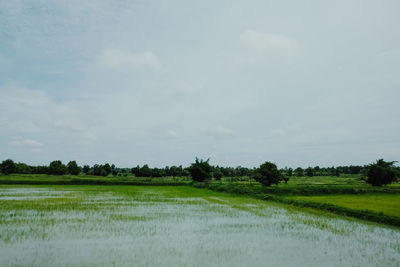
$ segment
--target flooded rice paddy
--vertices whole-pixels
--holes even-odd
[[[339,217],[314,214],[263,201],[186,187],[54,186],[0,186],[0,266],[400,266],[400,230]]]

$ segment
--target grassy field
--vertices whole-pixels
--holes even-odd
[[[397,266],[400,261],[400,230],[392,228],[317,211],[297,208],[272,202],[185,186],[146,186],[22,185],[0,185],[0,266],[246,266],[291,266],[295,264],[301,266]]]
[[[388,194],[370,193],[365,194],[354,195],[335,195],[313,196],[294,196],[293,198],[297,200],[311,201],[321,203],[327,203],[357,210],[368,210],[376,212],[381,212],[388,215],[395,216],[400,218],[400,194]]]
[[[190,179],[186,177],[135,177],[129,174],[127,177],[115,176],[101,177],[103,176],[77,175],[57,175],[35,174],[13,174],[9,175],[0,175],[0,184],[60,184],[77,185],[81,184],[86,185],[187,185],[190,183]]]

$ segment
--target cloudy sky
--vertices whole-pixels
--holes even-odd
[[[400,0],[288,1],[245,0],[241,1],[131,0],[0,0],[0,160],[8,158],[32,164],[47,164],[52,160],[77,160],[80,165],[109,162],[125,168],[146,163],[151,166],[188,165],[195,157],[210,158],[210,163],[226,166],[256,166],[265,161],[273,161],[280,166],[326,166],[350,164],[367,164],[377,159],[400,160]]]

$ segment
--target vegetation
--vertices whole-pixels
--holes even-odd
[[[70,161],[67,165],[68,173],[72,175],[78,175],[80,172],[81,171],[79,167],[76,162],[77,161]]]
[[[14,184],[37,185],[146,185],[151,186],[158,185],[177,186],[190,184],[190,180],[188,178],[178,177],[150,177],[120,176],[114,176],[102,177],[91,175],[58,175],[36,174],[13,174],[6,176],[0,176],[0,184]]]
[[[326,168],[314,167],[292,169],[287,167],[280,169],[274,164],[266,161],[257,168],[251,169],[239,166],[235,168],[227,167],[213,166],[208,162],[197,158],[189,167],[175,166],[160,168],[152,168],[147,165],[139,166],[132,168],[118,168],[113,164],[96,164],[91,167],[87,165],[80,167],[74,160],[65,165],[58,160],[52,162],[47,166],[30,166],[24,163],[15,163],[12,159],[4,160],[0,165],[0,184],[73,185],[163,185],[175,186],[190,185],[200,188],[205,188],[217,191],[243,195],[261,199],[267,199],[292,205],[308,207],[393,225],[397,225],[398,214],[394,213],[393,202],[400,193],[400,184],[396,182],[399,172],[399,167],[394,166],[394,162],[387,162],[380,160],[373,164],[366,166],[330,167]],[[384,197],[374,198],[374,194],[379,194]],[[333,175],[326,176],[327,172]],[[387,185],[382,187],[376,185]]]
[[[390,216],[394,216],[400,218],[400,194],[372,193],[367,193],[363,194],[339,194],[341,195],[333,194],[327,195],[305,196],[298,195],[289,197],[296,200],[309,201],[321,203],[325,203],[343,207],[355,210],[367,211],[366,210],[378,213],[382,213]]]
[[[259,168],[257,168],[255,172],[255,176],[254,176],[256,180],[265,186],[269,187],[273,184],[278,185],[282,179],[283,177],[282,175],[275,164],[270,162],[266,162],[262,164],[261,164]]]
[[[190,177],[189,168],[191,167],[175,166],[168,166],[161,168],[151,167],[146,164],[142,166],[137,165],[136,167],[130,168],[119,168],[112,164],[106,163],[104,164],[96,164],[92,166],[86,165],[81,167],[77,164],[80,172],[88,175],[105,176],[111,174],[115,176],[127,176],[131,173],[137,177],[167,177],[171,176],[178,177]],[[300,167],[294,168],[281,168],[280,171],[285,177],[290,177],[294,176],[301,177],[305,175],[309,177],[318,176],[329,176],[358,175],[366,175],[369,165],[357,166],[349,165],[351,166],[323,167],[316,166],[314,167],[309,167],[304,169]],[[249,179],[255,175],[256,168],[249,168],[240,166],[234,167],[228,167],[214,166],[210,165],[212,170],[212,176],[216,179],[222,178],[224,177],[234,181],[237,177]],[[0,166],[0,171],[4,174],[8,173],[29,174],[52,174],[49,169],[49,166],[30,166],[24,163],[15,163],[11,160],[5,160]],[[74,168],[68,170],[68,174],[76,174],[77,169],[75,165]],[[69,163],[73,164],[77,161],[70,161]]]
[[[68,170],[68,169],[60,160],[56,160],[56,161],[51,162],[49,166],[48,173],[54,175],[62,175],[67,174]]]
[[[395,182],[400,176],[399,177],[399,172],[394,166],[394,161],[390,162],[386,162],[382,159],[378,159],[376,163],[369,165],[369,167],[367,173],[367,178],[366,182],[374,186],[380,186],[389,184]]]
[[[271,200],[277,202],[293,205],[299,207],[305,207],[328,211],[334,213],[338,214],[352,217],[360,219],[367,220],[390,225],[400,227],[400,217],[385,214],[381,211],[378,212],[366,209],[359,209],[349,208],[344,206],[338,205],[334,205],[329,203],[312,201],[299,200],[291,198],[286,198],[277,196],[269,195],[265,195],[264,198],[266,200]]]
[[[257,199],[185,186],[173,187],[114,186],[50,185],[33,186],[9,185],[0,185],[0,261],[2,266],[55,266],[104,266],[159,266],[192,266],[195,258],[203,266],[265,266],[266,261],[276,266],[287,266],[294,262],[304,265],[322,266],[332,259],[333,264],[339,257],[344,266],[397,266],[400,249],[398,242],[400,235],[399,229],[359,221],[319,210]],[[296,253],[288,253],[287,247],[296,247]],[[273,247],[273,253],[265,253]],[[93,179],[106,179],[100,176]]]
[[[196,158],[195,162],[191,164],[191,165],[188,170],[193,180],[193,181],[200,182],[209,181],[211,180],[211,176],[212,168],[209,163],[209,159],[205,160],[207,161],[200,160]]]
[[[0,166],[0,169],[3,174],[8,175],[16,172],[16,168],[15,163],[10,159],[6,159],[8,160],[4,160]]]

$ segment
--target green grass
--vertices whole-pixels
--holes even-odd
[[[376,212],[381,212],[384,214],[399,217],[400,219],[400,194],[390,194],[370,193],[365,194],[357,195],[335,195],[313,196],[297,196],[291,197],[297,200],[311,201],[321,203],[326,203],[344,207],[353,209],[358,210],[368,210]]]
[[[12,174],[10,175],[0,175],[0,184],[33,184],[40,185],[38,184],[81,185],[151,185],[186,185],[190,184],[190,180],[185,177],[135,177],[131,175],[126,177],[116,176],[109,176],[105,177],[85,175],[64,175],[60,176],[56,175],[36,174]]]

